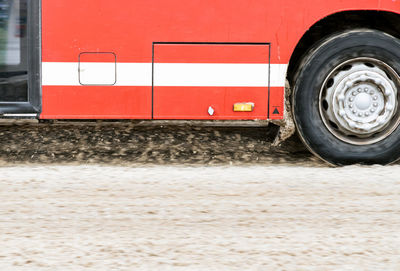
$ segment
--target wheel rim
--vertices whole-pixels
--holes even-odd
[[[323,84],[320,92],[319,103],[320,114],[325,125],[334,136],[347,143],[358,145],[365,145],[374,143],[382,140],[388,136],[396,129],[399,124],[400,116],[398,112],[398,99],[399,94],[397,90],[400,85],[400,77],[390,66],[379,60],[372,58],[357,58],[342,63],[335,68],[327,77]]]

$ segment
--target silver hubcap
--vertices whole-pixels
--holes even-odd
[[[397,113],[398,101],[398,93],[397,89],[399,85],[400,79],[398,75],[394,70],[384,63],[376,59],[368,58],[359,58],[345,62],[334,69],[325,81],[321,91],[319,104],[322,118],[325,125],[335,136],[344,141],[353,144],[370,144],[381,140],[388,136],[398,126],[399,120],[399,114]]]

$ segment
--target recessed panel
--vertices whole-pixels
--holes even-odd
[[[268,119],[268,114],[269,62],[269,44],[154,44],[153,113],[155,119]],[[253,104],[252,110],[234,110],[236,103]]]
[[[79,81],[81,85],[115,85],[117,80],[116,75],[116,55],[113,53],[81,53],[79,57]]]

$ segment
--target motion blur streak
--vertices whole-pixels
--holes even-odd
[[[134,167],[100,166],[71,166],[29,166],[0,168],[0,270],[229,270],[400,270],[400,254],[400,166],[377,167],[361,167],[357,166],[340,168],[294,166],[261,166],[215,167],[149,166]]]

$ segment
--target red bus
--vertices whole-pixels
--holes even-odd
[[[120,119],[229,121],[276,122],[285,129],[294,119],[298,133],[307,147],[315,154],[332,164],[373,163],[387,164],[396,160],[400,157],[400,113],[399,109],[400,63],[400,2],[392,0],[323,1],[311,0],[288,1],[260,0],[247,1],[239,0],[120,0],[116,1],[100,0],[0,0],[0,114],[2,118],[36,118],[40,120],[79,119]]]

